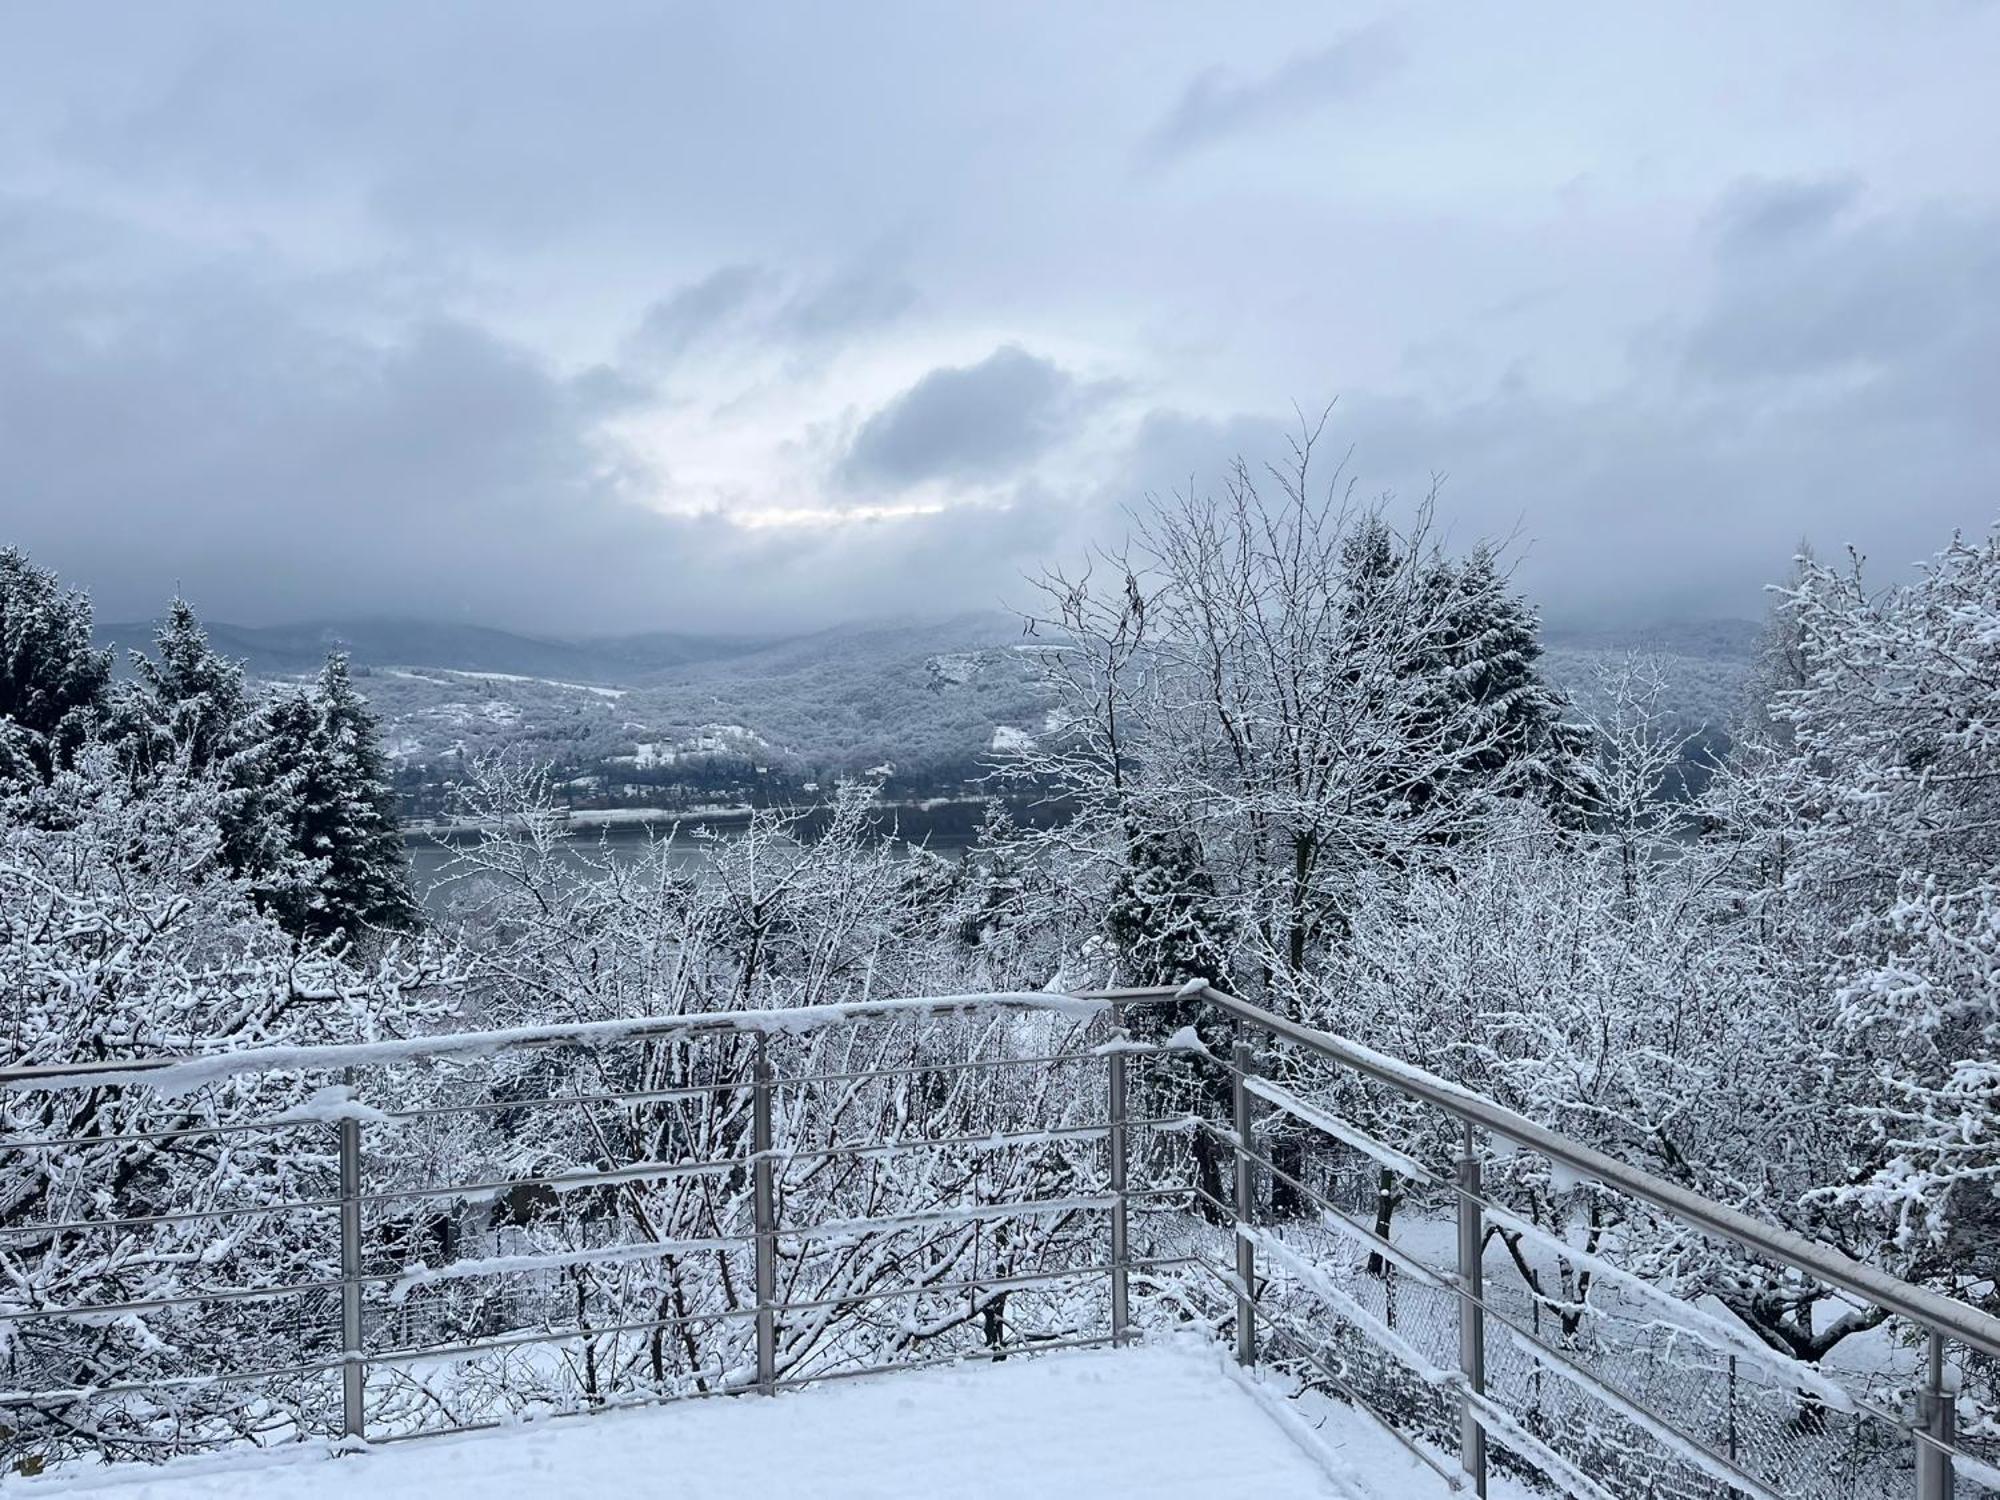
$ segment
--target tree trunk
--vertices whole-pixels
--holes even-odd
[[[1387,1240],[1390,1235],[1394,1213],[1400,1198],[1396,1191],[1397,1179],[1392,1169],[1383,1167],[1378,1169],[1374,1231],[1379,1238]],[[1367,1274],[1378,1277],[1386,1275],[1389,1265],[1387,1258],[1379,1251],[1371,1251],[1367,1265]]]

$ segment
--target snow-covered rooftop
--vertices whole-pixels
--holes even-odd
[[[1450,1492],[1370,1420],[1344,1407],[1318,1406],[1307,1418],[1270,1388],[1236,1374],[1219,1351],[1172,1346],[1068,1353],[875,1377],[777,1396],[692,1402],[393,1445],[338,1459],[301,1448],[226,1459],[199,1460],[92,1481],[56,1479],[21,1484],[21,1497],[80,1492],[133,1500],[355,1500],[493,1500],[502,1495],[619,1497],[808,1496],[821,1500],[963,1497],[997,1500],[1143,1495],[1149,1500],[1216,1500],[1222,1496],[1427,1500]]]

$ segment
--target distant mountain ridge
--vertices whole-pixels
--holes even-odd
[[[804,781],[890,762],[917,779],[915,793],[962,787],[996,746],[1024,744],[1045,731],[1050,697],[1018,618],[995,610],[937,619],[906,617],[857,621],[807,634],[757,639],[664,632],[563,640],[474,625],[343,619],[269,628],[206,622],[214,647],[262,679],[295,678],[316,671],[329,650],[346,650],[383,723],[385,744],[398,765],[417,766],[508,751],[571,767],[617,796],[625,783],[673,778],[676,766],[721,754]],[[1760,627],[1749,621],[1700,621],[1626,631],[1550,629],[1542,667],[1587,716],[1608,710],[1607,686],[1631,653],[1654,656],[1671,683],[1664,707],[1678,722],[1723,726],[1735,721]],[[125,650],[146,650],[153,643],[150,623],[102,626],[99,639]]]
[[[580,640],[541,638],[485,626],[397,620],[337,620],[254,628],[205,619],[204,626],[215,649],[260,676],[292,676],[316,671],[330,651],[345,651],[359,667],[411,666],[567,680],[609,686],[630,685],[660,671],[760,650],[772,644],[770,638],[739,638],[663,632]],[[122,668],[127,651],[151,651],[155,627],[151,622],[119,622],[98,627],[99,643],[117,649]]]
[[[1552,648],[1646,653],[1747,662],[1755,658],[1765,627],[1757,621],[1737,617],[1656,623],[1645,627],[1593,628],[1544,627],[1544,642]]]
[[[733,661],[762,675],[805,669],[832,658],[849,660],[918,650],[950,651],[1011,644],[1021,639],[1020,621],[1000,611],[983,611],[942,618],[893,617],[850,622],[818,631],[786,635],[731,636],[661,631],[575,638],[534,636],[490,626],[387,619],[329,620],[259,628],[211,620],[203,622],[216,649],[259,675],[294,675],[315,671],[330,650],[345,650],[358,665],[429,667],[452,671],[502,673],[624,687],[702,674]],[[1714,619],[1615,629],[1548,627],[1543,634],[1549,647],[1598,652],[1632,651],[1747,662],[1754,655],[1762,626],[1748,619]],[[98,641],[121,652],[151,649],[154,623],[130,621],[99,625]]]

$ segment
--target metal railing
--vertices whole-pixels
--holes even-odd
[[[231,1150],[273,1160],[322,1152],[327,1170],[294,1176],[319,1190],[257,1200],[139,1201],[83,1214],[46,1192],[43,1213],[12,1211],[0,1234],[1,1312],[0,1462],[32,1436],[37,1414],[76,1434],[95,1430],[85,1408],[244,1386],[260,1390],[328,1378],[339,1390],[294,1424],[299,1433],[379,1440],[408,1436],[409,1420],[384,1414],[383,1371],[518,1354],[541,1346],[742,1325],[750,1337],[740,1370],[724,1356],[644,1389],[643,1400],[780,1388],[909,1364],[925,1342],[958,1358],[1123,1341],[1128,1327],[1124,1139],[1151,1124],[1125,1112],[1122,1056],[1095,1051],[1113,1013],[1109,1002],[1031,994],[937,998],[466,1033],[357,1046],[272,1047],[204,1057],[104,1061],[0,1070],[0,1089],[79,1104],[42,1112],[52,1128],[0,1140],[0,1165],[71,1150],[114,1161],[135,1150]],[[694,1235],[641,1230],[646,1203],[622,1214],[546,1214],[532,1226],[582,1237],[559,1253],[460,1257],[436,1267],[398,1265],[381,1241],[400,1213],[429,1226],[469,1204],[487,1205],[486,1238],[498,1206],[540,1193],[553,1200],[689,1183],[741,1205]],[[336,1298],[336,1347],[301,1313],[299,1356],[227,1367],[155,1369],[120,1379],[95,1349],[50,1348],[49,1330],[178,1313],[273,1321]],[[501,1329],[464,1337],[480,1320],[406,1312],[424,1293],[684,1259],[708,1256],[732,1287],[722,1302],[645,1316],[627,1294],[557,1327],[544,1286],[495,1313]],[[1053,1331],[1019,1315],[968,1338],[879,1339],[897,1352],[882,1362],[856,1357],[869,1341],[781,1349],[788,1326],[839,1323],[879,1304],[960,1296],[989,1302],[1087,1283],[1110,1288],[1102,1321]],[[667,1145],[656,1152],[495,1171],[487,1160],[435,1182],[399,1168],[398,1130],[478,1119],[490,1149],[543,1135],[545,1116],[574,1110],[632,1111]],[[917,1087],[974,1089],[964,1080],[1067,1071],[1080,1074],[1058,1120],[998,1097],[959,1115],[978,1129],[877,1129],[892,1115],[851,1108],[862,1133],[807,1133],[817,1103]],[[807,1212],[782,1213],[784,1180],[914,1161],[925,1154],[1045,1159],[1044,1192],[986,1195],[879,1192],[845,1211],[839,1194],[806,1195]],[[325,1242],[325,1273],[157,1292],[120,1279],[121,1255],[167,1233],[197,1262],[232,1235]],[[321,1106],[142,1128],[72,1129],[105,1099],[187,1098],[272,1077],[290,1102],[320,1082],[338,1081],[341,1097]],[[865,1286],[797,1274],[813,1257],[902,1236],[914,1245]],[[539,1056],[571,1058],[564,1087],[545,1093],[495,1091],[497,1064]],[[976,1263],[1005,1230],[1033,1221],[1076,1226],[1046,1244],[1041,1261]],[[40,1266],[85,1258],[97,1253],[106,1268],[81,1297],[30,1299]],[[458,1095],[408,1106],[413,1070],[451,1071]],[[941,1275],[922,1247],[965,1240],[964,1275]],[[702,1138],[671,1111],[698,1103],[720,1127]],[[645,1073],[638,1058],[679,1053],[679,1074]],[[949,1049],[917,1056],[916,1043],[955,1025]],[[1080,1171],[1108,1152],[1116,1190]],[[872,1030],[888,1035],[879,1052],[855,1052],[850,1038]],[[574,1086],[596,1069],[614,1078],[609,1087]],[[735,1291],[733,1259],[747,1260],[746,1288]],[[588,1406],[613,1404],[593,1385]]]
[[[1746,1468],[1739,1452],[1720,1449],[1667,1413],[1621,1394],[1612,1373],[1589,1371],[1576,1355],[1524,1327],[1489,1297],[1484,1260],[1489,1225],[1530,1233],[1533,1228],[1482,1192],[1482,1138],[1538,1153],[1566,1172],[1601,1185],[1707,1236],[1899,1317],[1920,1332],[1923,1355],[1915,1380],[1916,1412],[1909,1418],[1857,1400],[1853,1413],[1904,1434],[1918,1500],[1946,1500],[1958,1475],[2000,1490],[2000,1470],[1955,1450],[1955,1389],[1947,1379],[1949,1345],[2000,1358],[2000,1320],[1721,1204],[1555,1133],[1491,1100],[1353,1042],[1305,1027],[1210,987],[1200,992],[1204,1004],[1237,1023],[1239,1037],[1229,1061],[1233,1110],[1235,1267],[1228,1279],[1235,1305],[1238,1359],[1252,1362],[1263,1294],[1257,1271],[1259,1250],[1317,1293],[1375,1344],[1457,1402],[1459,1458],[1465,1483],[1481,1496],[1487,1492],[1489,1439],[1580,1493],[1606,1493],[1560,1444],[1529,1429],[1488,1391],[1488,1323],[1498,1323],[1536,1366],[1573,1379],[1632,1429],[1661,1443],[1675,1463],[1697,1472],[1695,1494],[1721,1486],[1765,1500],[1832,1493],[1808,1474],[1798,1488]],[[1448,1268],[1433,1267],[1353,1217],[1255,1148],[1258,1106],[1441,1194],[1455,1208],[1455,1259]],[[1259,1220],[1254,1180],[1279,1180],[1338,1224],[1345,1239],[1366,1243],[1395,1272],[1399,1269],[1456,1304],[1456,1371],[1446,1371],[1381,1318],[1320,1277]],[[1335,1067],[1444,1115],[1459,1140],[1453,1172],[1447,1177],[1347,1120],[1259,1077],[1252,1035]],[[1697,1314],[1689,1319],[1702,1334],[1731,1343],[1728,1369],[1734,1387],[1739,1358],[1760,1361],[1806,1390],[1811,1400],[1841,1400],[1823,1372],[1800,1365],[1739,1332],[1733,1342]],[[1347,1397],[1366,1400],[1350,1376],[1326,1371]],[[1579,1247],[1550,1245],[1552,1253],[1597,1261]]]
[[[76,1213],[45,1193],[46,1215],[0,1224],[0,1256],[19,1290],[48,1259],[101,1254],[103,1295],[34,1304],[0,1281],[1,1446],[39,1431],[113,1444],[96,1411],[165,1413],[226,1388],[250,1393],[207,1427],[191,1419],[153,1454],[233,1437],[389,1440],[508,1416],[525,1393],[563,1384],[576,1409],[797,1386],[950,1360],[1131,1342],[1151,1327],[1205,1317],[1247,1366],[1267,1361],[1376,1414],[1446,1481],[1484,1495],[1494,1461],[1587,1496],[1631,1489],[1618,1466],[1652,1444],[1647,1494],[1827,1495],[1804,1437],[1761,1457],[1743,1433],[1774,1411],[1896,1434],[1919,1500],[1944,1500],[1958,1476],[1996,1487],[2000,1474],[1956,1447],[1950,1346],[2000,1358],[2000,1322],[1634,1168],[1436,1077],[1205,986],[924,999],[540,1027],[394,1041],[0,1070],[0,1089],[51,1099],[204,1099],[233,1087],[339,1080],[336,1099],[259,1117],[174,1116],[169,1124],[73,1127],[93,1110],[47,1111],[48,1131],[0,1140],[0,1164],[40,1153],[241,1148],[244,1139],[332,1136],[325,1163],[306,1145],[249,1152],[259,1168],[308,1190],[296,1198],[126,1203],[145,1212]],[[1669,1220],[1902,1319],[1923,1339],[1914,1416],[1897,1415],[1686,1307],[1678,1332],[1727,1360],[1727,1436],[1696,1429],[1688,1405],[1633,1386],[1631,1351],[1541,1333],[1545,1309],[1579,1321],[1592,1311],[1488,1276],[1489,1238],[1537,1231],[1487,1190],[1484,1165],[1500,1149],[1526,1149]],[[275,1357],[247,1368],[106,1367],[125,1345],[78,1349],[43,1337],[51,1327],[100,1330],[188,1309],[250,1329],[250,1310],[286,1308],[255,1325]],[[209,1265],[290,1234],[284,1268],[309,1274],[155,1293],[122,1277],[120,1253],[162,1234]],[[1313,1086],[1301,1059],[1385,1090],[1449,1121],[1450,1165],[1371,1135]],[[1449,1223],[1453,1251],[1445,1264],[1339,1202],[1341,1173],[1356,1162],[1398,1175]],[[628,1152],[594,1124],[595,1160],[500,1169],[556,1138],[542,1122],[566,1112],[622,1111]],[[397,1265],[389,1234],[433,1230],[469,1207],[486,1209],[472,1236],[511,1253]],[[464,1180],[414,1182],[403,1131],[458,1129],[484,1153]],[[1125,1021],[1167,1005],[1234,1027],[1226,1054],[1181,1037],[1135,1044]],[[1208,1076],[1207,1107],[1142,1107],[1165,1094],[1147,1069],[1172,1053]],[[1012,1173],[930,1175],[913,1164],[937,1159],[1011,1162]],[[606,1380],[595,1365],[649,1342],[651,1367]],[[1227,1202],[1196,1162],[1204,1149],[1231,1163]],[[702,1305],[675,1303],[680,1267],[700,1264]],[[551,1373],[544,1352],[574,1346],[586,1371]],[[697,1206],[678,1233],[654,1220],[667,1203]],[[327,1349],[310,1310],[337,1311],[337,1348]],[[865,1282],[817,1265],[872,1258]],[[1596,1251],[1544,1248],[1613,1275]],[[875,1311],[893,1302],[931,1311],[884,1322]],[[1029,1084],[1067,1071],[1071,1086],[1038,1096]],[[1756,1413],[1739,1368],[1764,1372]],[[1282,1184],[1294,1206],[1281,1223],[1268,1200]],[[483,1395],[457,1396],[467,1370]]]

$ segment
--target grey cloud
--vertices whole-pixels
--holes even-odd
[[[148,6],[118,7],[116,56],[96,55],[93,18],[70,8],[20,18],[0,59],[0,83],[23,138],[36,127],[70,178],[175,191],[197,204],[360,218],[368,229],[450,259],[483,252],[554,257],[600,246],[660,243],[715,261],[761,257],[809,224],[824,232],[871,210],[855,167],[882,161],[917,183],[936,182],[986,128],[935,106],[954,86],[910,57],[914,40],[935,56],[965,51],[985,19],[951,14],[870,21],[836,9],[668,6],[616,3],[579,9],[494,0],[472,10],[379,4],[246,10],[225,0],[190,0],[172,19]]]
[[[384,319],[396,300],[378,288],[338,288],[366,312],[367,337],[346,330],[354,307],[323,285],[251,261],[101,281],[76,266],[132,262],[132,250],[103,226],[28,211],[0,198],[0,404],[0,535],[94,592],[104,619],[150,618],[177,587],[211,617],[250,624],[362,615],[456,619],[558,633],[647,628],[787,630],[892,608],[952,610],[996,600],[1051,542],[1062,513],[1029,497],[882,526],[747,533],[719,517],[665,517],[643,504],[661,479],[606,435],[601,422],[645,397],[624,375],[598,366],[565,378],[532,351],[460,319]]]
[[[815,342],[877,327],[891,322],[910,310],[917,300],[914,288],[901,278],[870,266],[847,271],[797,293],[778,310],[773,321],[777,333],[801,342]]]
[[[1726,195],[1711,218],[1721,247],[1727,253],[1751,253],[1787,245],[1825,230],[1859,198],[1860,184],[1850,177],[1805,180],[1760,178],[1742,181]]]
[[[2000,216],[1926,210],[1898,215],[1882,215],[1766,239],[1758,256],[1719,255],[1716,291],[1688,335],[1685,355],[1688,369],[1701,378],[1728,381],[1842,375],[1866,377],[1902,364],[1919,373],[1939,359],[1953,359],[2000,344]],[[1999,393],[1990,387],[1977,395],[1989,404]]]
[[[2000,386],[2000,217],[1926,210],[1833,222],[1817,232],[1776,237],[1756,258],[1719,251],[1710,301],[1667,341],[1667,357],[1636,362],[1627,379],[1594,395],[1559,394],[1516,375],[1469,399],[1447,400],[1355,390],[1342,394],[1324,440],[1322,478],[1352,449],[1349,471],[1364,496],[1391,491],[1405,505],[1445,475],[1439,514],[1461,546],[1481,537],[1520,537],[1522,581],[1556,622],[1601,623],[1757,613],[1803,534],[1828,553],[1852,543],[1869,556],[1878,581],[1895,581],[1960,529],[1984,530],[2000,513],[2000,426],[1991,417]],[[1263,415],[1199,416],[1167,408],[1145,418],[1117,487],[1128,497],[1149,490],[1216,488],[1233,454],[1257,464],[1284,454],[1289,422]]]
[[[722,266],[648,306],[625,345],[625,357],[641,366],[666,367],[694,348],[732,341],[788,347],[809,358],[856,336],[874,333],[897,319],[917,302],[915,290],[903,279],[881,268],[861,265],[824,279],[800,281],[758,264],[738,263]]]
[[[1321,49],[1295,56],[1261,78],[1242,80],[1219,68],[1206,69],[1187,85],[1177,103],[1147,136],[1143,154],[1158,161],[1178,157],[1233,134],[1298,116],[1329,103],[1350,98],[1400,69],[1406,61],[1402,45],[1386,26],[1376,25],[1353,31]]]
[[[975,366],[936,368],[865,421],[841,464],[841,476],[852,485],[878,484],[899,487],[930,479],[986,480],[1004,478],[1043,453],[1067,431],[1078,410],[1078,383],[1057,365],[1014,346],[1003,346]]]
[[[1755,405],[1665,401],[1638,389],[1590,401],[1518,389],[1459,404],[1353,393],[1342,400],[1326,433],[1321,479],[1329,482],[1342,458],[1361,498],[1389,495],[1392,513],[1403,517],[1441,474],[1438,518],[1455,549],[1485,538],[1511,542],[1521,584],[1555,625],[1626,624],[1758,614],[1803,534],[1829,552],[1851,542],[1869,555],[1878,582],[1908,577],[1907,565],[1937,550],[1957,527],[1990,524],[2000,483],[2000,436],[1980,433],[1971,422],[1918,421],[1856,401],[1830,401],[1783,414]],[[1289,422],[1251,414],[1215,419],[1163,410],[1144,422],[1121,491],[1217,490],[1230,457],[1240,453],[1255,467],[1284,455]]]
[[[2000,210],[1987,166],[1996,113],[1981,67],[2000,40],[2000,10],[1948,7],[1917,28],[1862,7],[1807,32],[1720,5],[1701,23],[1605,27],[1484,7],[1332,40],[1324,10],[1298,4],[1249,30],[1225,7],[1156,8],[1140,28],[1119,7],[924,7],[869,19],[846,7],[683,7],[658,4],[274,7],[187,0],[118,8],[111,48],[100,7],[21,7],[0,57],[0,540],[23,540],[129,613],[151,612],[178,578],[221,618],[372,609],[554,627],[773,622],[992,597],[1021,569],[1118,529],[1118,502],[1282,451],[1287,403],[1347,391],[1333,428],[1365,484],[1419,490],[1439,467],[1460,529],[1533,536],[1530,576],[1554,609],[1655,608],[1672,593],[1744,610],[1801,531],[1899,562],[1994,513]],[[1027,353],[941,373],[891,402],[871,379],[971,330],[1003,330],[1030,350],[1085,346],[1164,410],[1115,477],[1116,446],[1142,412]],[[951,482],[946,513],[885,523],[744,530],[649,512],[653,499],[817,512],[921,477]],[[704,358],[648,361],[621,339],[663,293],[655,330]],[[754,290],[659,281],[660,254],[694,283],[726,268],[765,267]],[[1239,143],[1231,170],[1134,172]],[[687,444],[649,468],[614,432]],[[1285,127],[1319,145],[1337,115],[1342,157],[1282,147]],[[1750,159],[1797,176],[1729,188]],[[1765,64],[1774,37],[1786,48],[1781,109]],[[707,432],[674,384],[700,376]]]
[[[631,341],[634,354],[643,359],[668,361],[743,318],[752,301],[766,289],[772,277],[763,267],[750,264],[725,265],[653,304],[642,317]]]
[[[176,585],[217,616],[271,621],[357,613],[508,619],[530,626],[578,625],[630,608],[630,619],[653,617],[653,586],[685,551],[719,549],[698,527],[673,525],[629,502],[632,460],[599,438],[597,421],[632,392],[601,369],[564,380],[532,353],[464,322],[428,317],[365,338],[336,330],[347,320],[323,288],[246,263],[100,284],[48,262],[46,272],[0,280],[0,453],[0,530],[96,593],[106,617],[151,615]],[[38,262],[35,221],[0,213],[0,259],[17,268]],[[101,256],[127,258],[119,243],[98,241]],[[73,223],[58,231],[72,245],[87,235]]]

